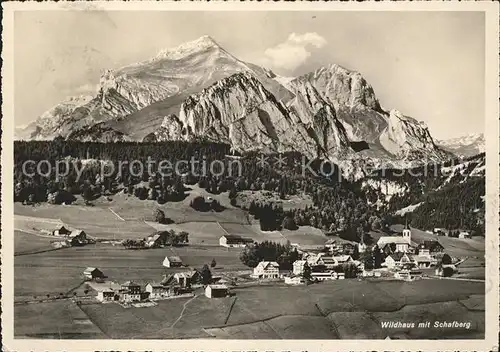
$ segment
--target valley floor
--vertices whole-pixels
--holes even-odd
[[[14,236],[15,335],[20,338],[126,339],[211,338],[262,339],[333,339],[434,338],[482,338],[485,329],[484,282],[463,280],[429,279],[406,282],[390,280],[347,279],[298,287],[286,286],[282,283],[266,284],[244,282],[251,271],[239,261],[240,250],[220,247],[217,240],[227,233],[251,237],[257,240],[289,241],[305,246],[321,246],[327,238],[320,230],[304,227],[297,231],[263,232],[250,222],[244,211],[229,206],[224,212],[200,214],[187,206],[188,199],[181,203],[164,206],[165,213],[177,221],[171,225],[159,225],[149,221],[154,207],[145,201],[124,200],[121,195],[110,202],[95,203],[95,207],[42,205],[34,207],[15,204]],[[160,281],[164,274],[186,269],[164,268],[162,262],[166,255],[178,255],[189,268],[199,268],[215,259],[216,263],[213,274],[238,279],[233,297],[209,299],[204,296],[202,288],[195,291],[195,297],[159,301],[156,307],[124,308],[117,304],[99,304],[94,298],[96,293],[86,285],[81,275],[86,267],[98,267],[111,280],[121,283],[130,280],[143,284],[153,281]],[[189,231],[189,246],[133,251],[112,242],[129,238],[144,238],[161,227]],[[50,244],[53,237],[39,234],[53,229],[57,224],[82,229],[90,236],[109,241],[89,245],[54,250]],[[470,278],[484,278],[484,249],[478,241],[468,244],[451,239],[442,243],[447,249],[470,256]],[[389,321],[465,321],[471,323],[469,329],[439,328],[383,328],[382,323]],[[416,230],[416,239],[432,235]]]

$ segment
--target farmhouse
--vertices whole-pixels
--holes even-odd
[[[430,267],[434,262],[434,265],[436,261],[431,258],[430,256],[426,255],[414,255],[409,259],[413,259],[412,260],[418,268],[426,268]]]
[[[119,300],[123,302],[131,302],[140,301],[143,297],[140,285],[135,283],[131,281],[128,281],[121,285],[121,287],[118,292]]]
[[[296,260],[293,264],[293,274],[296,275],[301,275],[304,273],[304,269],[307,262],[304,260]]]
[[[171,257],[166,256],[163,262],[163,266],[170,268],[173,267],[181,267],[183,263],[182,262],[181,258],[177,256],[169,256]]]
[[[175,281],[182,287],[190,287],[192,283],[193,275],[197,273],[195,272],[182,272],[178,273],[175,273],[174,276]]]
[[[253,243],[253,239],[246,238],[236,235],[222,235],[219,240],[219,244],[224,247],[230,248],[233,247],[244,247],[248,244]]]
[[[390,269],[403,267],[405,265],[410,265],[412,262],[411,258],[405,253],[401,252],[397,252],[388,256],[387,256],[384,263],[386,267]]]
[[[421,249],[426,250],[431,254],[441,253],[444,251],[444,247],[436,240],[425,240],[422,245],[419,246],[419,254],[424,254],[420,252]]]
[[[255,278],[268,279],[274,279],[279,278],[279,266],[277,262],[261,261],[254,269],[253,275],[251,275]]]
[[[170,287],[162,285],[163,284],[156,283],[152,282],[154,283],[148,283],[145,288],[145,291],[149,293],[149,298],[154,300],[155,299],[159,299],[171,296],[170,291]]]
[[[114,301],[115,299],[115,292],[112,290],[107,288],[101,291],[98,291],[97,297],[97,301],[98,300],[102,302],[107,302]]]
[[[101,271],[97,268],[92,267],[88,267],[84,270],[83,274],[84,278],[89,280],[96,279],[101,279],[105,278],[105,277],[102,271]]]
[[[343,251],[343,245],[336,240],[334,239],[330,239],[326,241],[325,246],[327,248],[331,251],[329,252],[339,252]]]
[[[56,229],[52,231],[52,235],[57,236],[66,236],[70,234],[72,232],[66,228],[67,227],[61,226]]]
[[[205,289],[205,296],[209,298],[214,298],[225,297],[229,295],[229,290],[227,286],[225,285],[217,285],[213,284],[211,285],[207,285]]]
[[[82,230],[75,230],[70,233],[71,234],[66,235],[69,239],[71,242],[72,246],[84,245],[88,243],[87,238],[87,234]]]
[[[313,281],[317,281],[336,280],[338,276],[338,275],[335,271],[328,271],[324,272],[312,272],[311,274],[311,278]]]

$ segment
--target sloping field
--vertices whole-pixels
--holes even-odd
[[[219,246],[219,241],[220,237],[226,234],[219,224],[216,222],[190,222],[179,224],[169,224],[167,225],[149,221],[145,223],[157,231],[173,230],[177,232],[184,231],[189,232],[189,243],[192,244],[206,245]]]
[[[309,226],[301,226],[298,230],[292,231],[283,228],[280,232],[292,243],[296,243],[302,246],[317,246],[322,247],[329,238],[319,229]]]
[[[16,305],[14,308],[14,333],[17,338],[39,338],[62,339],[103,339],[108,338],[101,331],[74,302],[67,300],[63,300],[47,303]]]
[[[246,225],[230,223],[221,223],[222,228],[225,230],[225,234],[238,235],[244,237],[250,238],[257,242],[270,241],[281,243],[286,243],[287,239],[277,231],[268,231],[264,232],[260,230],[260,224]]]
[[[14,255],[19,255],[48,250],[52,250],[53,248],[51,244],[51,238],[39,236],[33,234],[15,230],[14,233]]]
[[[203,222],[216,221],[223,222],[240,223],[244,224],[249,222],[245,212],[226,203],[227,196],[223,194],[219,195],[208,194],[205,190],[197,188],[190,191],[186,192],[186,198],[177,202],[171,202],[161,205],[155,201],[149,200],[140,200],[133,196],[121,193],[113,196],[113,201],[106,205],[111,208],[121,217],[127,220],[152,220],[155,209],[162,209],[165,213],[166,217],[171,218],[175,223],[194,222]],[[209,211],[205,212],[197,211],[190,207],[190,201],[199,195],[209,196],[217,200],[227,208],[220,212]]]

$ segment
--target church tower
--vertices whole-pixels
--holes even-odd
[[[402,235],[405,240],[410,244],[411,244],[411,231],[407,223],[407,219],[406,221],[405,228],[403,230]]]

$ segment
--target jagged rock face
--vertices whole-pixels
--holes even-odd
[[[396,110],[392,110],[389,115],[387,127],[380,137],[380,142],[382,146],[394,156],[410,160],[417,160],[420,158],[435,160],[439,160],[451,155],[437,147],[432,138],[427,127],[424,123],[416,121],[415,119],[405,116]]]
[[[326,100],[332,104],[336,111],[338,119],[342,122],[350,140],[355,141],[363,141],[372,142],[376,140],[387,124],[384,111],[382,110],[372,87],[365,80],[360,73],[348,70],[338,65],[333,64],[300,77],[290,82],[292,86],[305,81],[310,82],[322,96]]]
[[[202,37],[197,40],[161,52],[152,59],[115,70],[108,70],[103,74],[95,97],[84,97],[62,103],[50,110],[21,132],[28,139],[54,138],[59,135],[82,140],[120,140],[153,141],[200,138],[229,143],[236,150],[245,151],[256,149],[267,151],[296,150],[310,157],[328,157],[356,175],[362,175],[361,170],[352,161],[373,161],[378,165],[387,160],[405,162],[417,159],[423,161],[449,158],[450,154],[436,146],[426,127],[420,123],[395,111],[387,112],[381,108],[373,89],[360,74],[332,64],[295,79],[278,76],[266,69],[237,59],[208,37]],[[368,148],[354,153],[350,142],[365,142]]]

